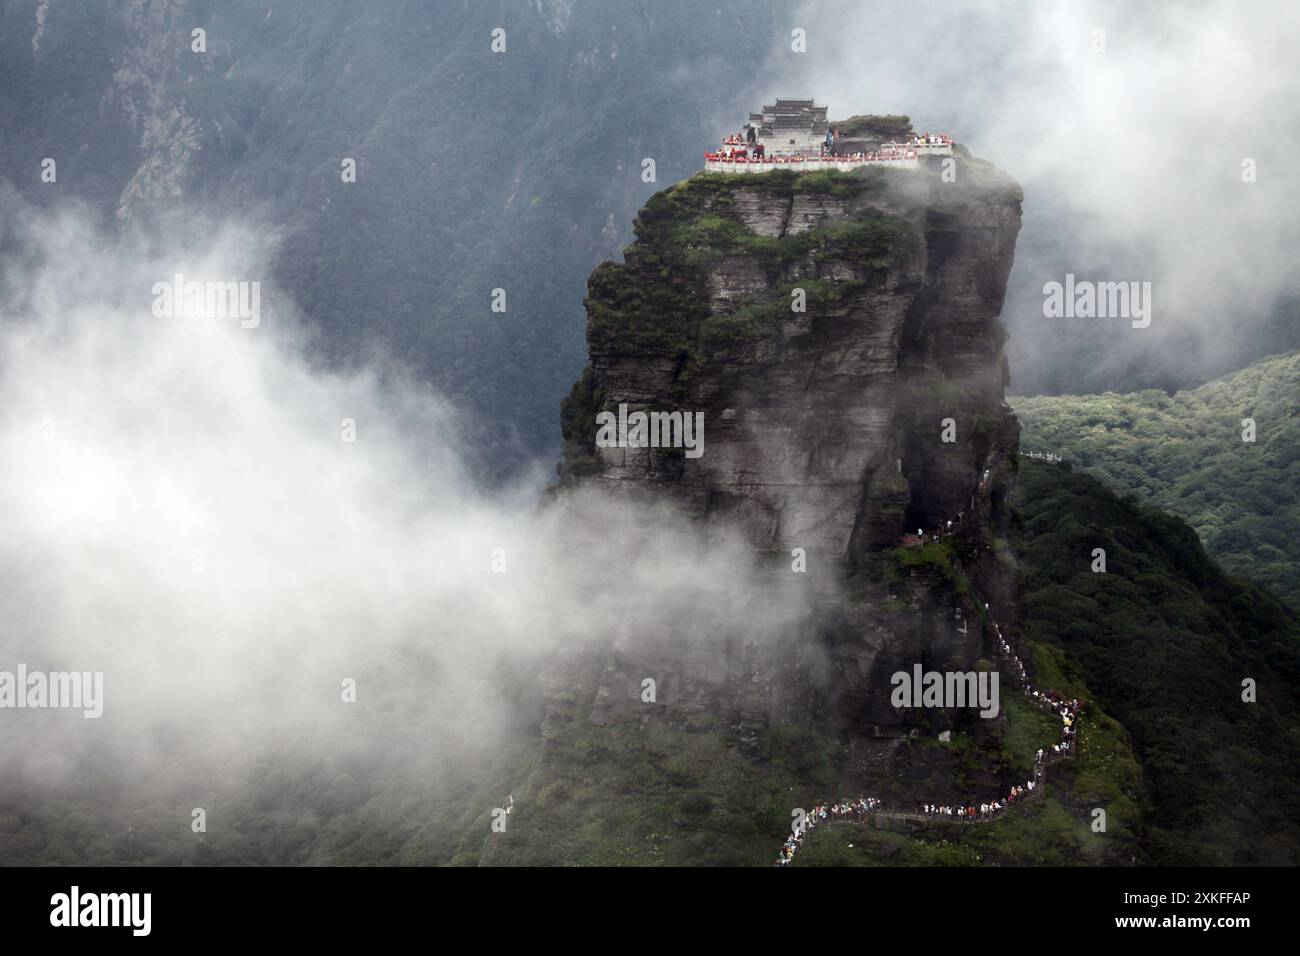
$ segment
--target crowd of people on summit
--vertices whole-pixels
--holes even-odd
[[[761,160],[765,157],[765,145],[757,142],[754,127],[750,126],[745,133],[738,133],[729,135],[723,139],[721,148],[715,157],[734,160],[743,158]]]
[[[913,136],[905,143],[884,143],[878,150],[847,153],[836,153],[836,147],[843,135],[840,127],[829,127],[821,144],[821,157],[850,163],[899,160],[915,158],[917,147],[928,145],[950,145],[951,141],[945,134],[922,134]],[[716,152],[705,152],[706,161],[751,162],[782,162],[786,159],[767,160],[766,145],[758,140],[757,127],[750,123],[741,131],[727,135]],[[803,156],[792,157],[798,160]]]
[[[952,140],[950,135],[924,132],[919,134],[914,134],[906,144],[914,147],[923,146],[952,146]]]

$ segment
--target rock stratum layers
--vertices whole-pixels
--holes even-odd
[[[969,726],[972,713],[900,711],[890,705],[890,674],[913,666],[974,668],[980,659],[984,599],[996,604],[1004,627],[1016,618],[1016,580],[1001,546],[1019,425],[1003,400],[1007,377],[999,317],[1021,220],[1022,191],[1011,178],[959,148],[953,163],[925,159],[920,170],[870,169],[852,173],[697,175],[652,197],[640,213],[623,263],[604,262],[590,275],[587,305],[590,365],[562,406],[565,447],[558,498],[593,535],[601,533],[592,501],[665,507],[685,517],[703,539],[738,545],[752,563],[752,587],[743,588],[746,614],[659,607],[630,608],[625,628],[555,663],[544,677],[549,721],[719,719],[743,749],[757,750],[764,730],[788,722],[819,722],[841,737],[854,772],[873,776],[910,731],[937,732]],[[694,459],[673,448],[598,447],[597,413],[640,410],[703,413],[703,455]],[[902,545],[904,534],[934,530],[961,513],[960,531],[936,543]],[[656,533],[653,521],[618,531],[624,541]],[[642,699],[646,677],[657,684],[653,704]]]

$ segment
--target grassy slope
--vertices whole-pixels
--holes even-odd
[[[522,795],[521,808],[505,834],[476,837],[483,862],[490,865],[762,865],[772,862],[788,824],[796,787],[819,780],[828,787],[833,774],[823,742],[813,730],[781,730],[770,733],[763,746],[772,759],[763,767],[734,753],[726,734],[706,720],[688,729],[642,728],[632,721],[598,728],[583,720],[563,726],[544,762],[537,765]]]
[[[1022,448],[1063,452],[1075,465],[1122,494],[1133,493],[1140,502],[1185,517],[1203,541],[1208,552],[1231,573],[1243,575],[1295,601],[1300,601],[1300,420],[1296,402],[1300,391],[1300,351],[1265,359],[1194,390],[1168,394],[1154,390],[1131,393],[1010,399],[1022,425]],[[1249,417],[1256,420],[1257,441],[1243,443],[1241,420]]]
[[[687,731],[623,724],[601,728],[579,721],[567,726],[546,760],[535,765],[528,784],[516,796],[518,810],[505,834],[489,835],[486,815],[472,826],[457,861],[502,865],[770,865],[790,824],[792,808],[835,797],[835,746],[812,728],[787,728],[771,732],[762,744],[768,760],[760,764],[735,754],[723,730],[705,722]],[[1140,773],[1121,727],[1101,713],[1086,726],[1078,765],[1063,764],[1054,772],[1046,798],[994,825],[944,829],[914,837],[880,832],[845,856],[840,838],[862,828],[838,827],[811,841],[799,864],[1071,864],[1083,862],[1126,862],[1134,855]],[[1007,737],[1008,758],[1027,768],[1034,750],[1053,739],[1055,727],[1040,721],[1040,715],[1015,700],[1010,718],[1022,726]],[[1086,823],[1089,807],[1106,805],[1113,821],[1106,835],[1091,834]],[[864,854],[863,844],[880,850]]]

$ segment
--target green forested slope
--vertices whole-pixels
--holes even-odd
[[[1191,528],[1180,519],[1118,498],[1093,478],[1040,462],[1022,461],[1017,492],[1015,550],[1024,572],[1026,617],[1032,639],[1064,652],[1098,701],[1132,734],[1151,798],[1147,855],[1154,864],[1294,864],[1300,857],[1300,793],[1294,783],[1300,763],[1300,723],[1297,719],[1297,682],[1300,678],[1300,628],[1283,602],[1246,581],[1230,577],[1208,558]],[[1242,701],[1242,681],[1248,677],[1257,682],[1257,703]],[[1106,573],[1091,571],[1093,548],[1106,550]]]
[[[1242,575],[1293,600],[1300,601],[1300,416],[1296,415],[1300,386],[1300,351],[1262,360],[1199,388],[1170,395],[1160,391],[1010,399],[1022,425],[1022,449],[1061,452],[1079,469],[1096,476],[1116,491],[1187,519],[1204,543],[1207,551],[1231,573]],[[1242,441],[1242,420],[1255,419],[1256,441]]]

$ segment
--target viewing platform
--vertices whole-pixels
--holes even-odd
[[[949,156],[953,155],[953,144],[950,136],[946,134],[920,134],[912,137],[904,143],[886,143],[881,149],[904,149],[914,151],[920,155],[942,155]]]
[[[954,147],[951,137],[944,133],[914,132],[907,117],[877,117],[873,126],[871,117],[851,117],[848,134],[827,119],[827,108],[810,99],[779,99],[750,116],[742,129],[724,136],[718,149],[704,152],[704,172],[722,174],[750,174],[785,169],[801,172],[829,170],[846,171],[870,166],[917,169],[920,156],[952,156]],[[879,139],[870,134],[883,131]]]
[[[844,171],[867,167],[919,168],[918,153],[913,150],[905,150],[895,154],[877,154],[806,157],[801,156],[750,158],[743,156],[731,157],[718,153],[705,153],[704,172],[747,174],[768,172],[779,169],[787,169],[797,172],[808,172],[822,170],[835,170]]]

